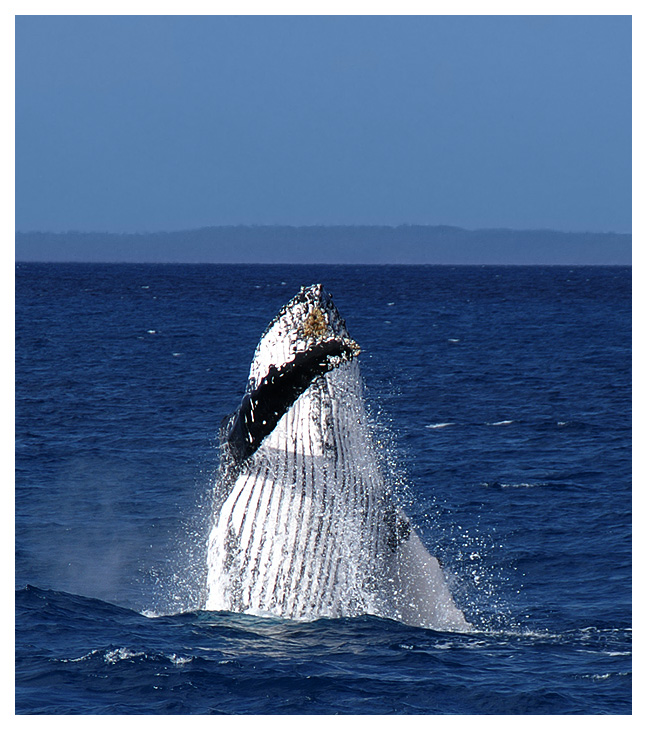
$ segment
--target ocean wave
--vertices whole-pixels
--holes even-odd
[[[539,488],[543,488],[549,486],[547,483],[541,482],[511,482],[509,483],[505,482],[494,481],[490,482],[482,482],[481,487],[500,489],[518,489]]]
[[[78,657],[72,658],[61,658],[54,660],[61,663],[76,663],[99,659],[106,664],[113,665],[123,661],[134,660],[140,660],[167,663],[176,666],[183,666],[193,661],[194,657],[190,656],[184,656],[173,653],[168,654],[142,651],[137,651],[124,646],[120,647],[107,649],[94,649]]]

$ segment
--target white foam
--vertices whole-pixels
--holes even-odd
[[[161,614],[151,610],[146,609],[142,611],[141,610],[141,615],[147,618],[159,618],[165,615],[166,614]]]
[[[145,652],[140,652],[132,651],[126,647],[122,647],[117,649],[106,652],[104,659],[108,664],[114,664],[120,661],[145,656]]]
[[[79,657],[71,659],[59,659],[63,663],[74,663],[78,662],[85,661],[100,653],[99,650],[93,650]]]

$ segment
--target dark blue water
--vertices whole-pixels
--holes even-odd
[[[74,265],[18,264],[16,270],[16,713],[278,713],[625,714],[631,712],[631,268]],[[363,351],[360,357],[370,410],[384,427],[390,476],[399,482],[424,541],[443,562],[457,601],[477,630],[465,635],[414,628],[374,617],[296,622],[197,610],[202,595],[211,493],[217,468],[216,434],[222,417],[238,406],[254,348],[268,321],[302,285],[323,281]]]

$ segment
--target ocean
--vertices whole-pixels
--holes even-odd
[[[16,264],[16,463],[15,514],[16,714],[448,714],[628,714],[632,712],[631,493],[631,267],[593,267],[67,264]],[[270,319],[302,286],[320,282],[326,287],[358,344],[367,404],[383,449],[385,469],[427,548],[440,559],[455,600],[475,629],[465,633],[416,628],[372,615],[303,621],[203,610],[207,540],[212,523],[220,422],[241,402],[255,346]]]

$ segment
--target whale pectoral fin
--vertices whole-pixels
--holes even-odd
[[[383,519],[387,527],[386,538],[387,545],[391,551],[396,551],[400,544],[404,541],[409,539],[412,529],[409,521],[403,513],[392,508],[388,508],[384,514]]]
[[[413,529],[409,528],[409,533],[405,539],[400,540],[392,554],[390,562],[391,582],[393,589],[394,604],[399,619],[407,624],[438,629],[466,631],[471,628],[460,609],[455,605],[439,561],[429,553]],[[399,519],[406,519],[402,513],[398,513]]]
[[[267,375],[254,390],[244,396],[240,406],[228,423],[228,430],[225,434],[225,439],[235,460],[241,461],[249,457],[257,450],[264,438],[272,432],[282,417],[317,376],[324,375],[345,360],[351,359],[356,353],[351,344],[336,340],[330,340],[313,345],[309,350],[297,354],[293,360],[280,368],[271,367]]]

